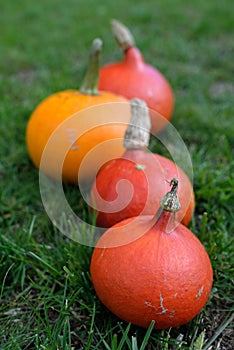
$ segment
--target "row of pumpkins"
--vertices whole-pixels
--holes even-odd
[[[196,316],[207,302],[212,285],[213,274],[209,258],[201,242],[187,227],[191,220],[195,204],[193,189],[188,177],[174,162],[160,155],[147,151],[151,133],[155,134],[166,126],[172,115],[174,104],[173,92],[169,83],[159,71],[145,62],[128,28],[114,19],[111,23],[113,33],[124,54],[123,62],[112,63],[100,68],[101,39],[95,39],[92,44],[87,72],[79,91],[72,89],[54,93],[41,102],[32,113],[27,126],[26,141],[30,157],[35,165],[47,175],[55,179],[74,184],[90,183],[90,203],[97,213],[96,225],[107,228],[94,248],[90,268],[92,281],[97,294],[104,305],[121,319],[146,328],[154,320],[154,327],[160,329],[179,326],[186,323]],[[42,162],[43,156],[47,161]]]

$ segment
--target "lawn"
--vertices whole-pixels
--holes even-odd
[[[205,349],[230,350],[234,348],[233,320],[234,289],[233,285],[234,247],[233,241],[234,223],[234,110],[233,102],[234,82],[233,2],[229,0],[185,1],[164,0],[141,2],[120,0],[116,2],[111,0],[103,4],[88,0],[82,1],[42,0],[38,2],[22,0],[1,2],[0,77],[0,233],[1,268],[0,275],[0,350],[37,349],[83,349],[87,350],[154,349]],[[214,272],[214,282],[210,297],[205,307],[198,316],[186,325],[168,330],[142,329],[118,319],[103,306],[96,296],[90,279],[89,266],[92,248],[78,243],[66,237],[51,222],[46,213],[41,200],[37,170],[29,158],[25,142],[25,129],[31,113],[40,101],[54,92],[72,88],[79,88],[85,71],[91,42],[96,37],[102,37],[103,43],[102,64],[116,60],[120,60],[122,56],[111,33],[109,22],[112,18],[119,19],[130,28],[146,61],[158,68],[171,83],[175,96],[175,109],[172,122],[187,146],[193,163],[193,182],[196,199],[196,208],[190,228],[199,238],[209,254]],[[76,187],[66,186],[66,192],[72,206],[85,220],[89,220],[89,213]],[[150,145],[151,151],[161,150],[153,141]]]

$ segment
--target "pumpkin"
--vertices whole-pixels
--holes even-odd
[[[99,167],[106,161],[121,155],[124,149],[122,143],[125,131],[130,118],[130,107],[127,99],[121,96],[105,91],[98,91],[97,86],[100,63],[100,55],[102,47],[102,41],[98,38],[93,41],[90,54],[88,69],[80,90],[72,89],[56,92],[44,99],[35,109],[32,113],[29,119],[26,130],[26,142],[29,154],[34,164],[47,175],[58,180],[62,176],[63,182],[77,183],[79,170],[82,162],[88,153],[97,146],[102,145],[101,150],[97,147],[97,155],[94,151],[79,175],[80,183],[88,184],[92,182]],[[41,164],[42,155],[45,150],[43,161]],[[60,166],[63,162],[62,170]]]
[[[90,269],[92,281],[97,294],[102,303],[113,313],[123,320],[142,327],[148,327],[151,321],[155,320],[155,328],[162,329],[180,326],[190,321],[202,310],[208,299],[212,285],[213,274],[210,259],[204,247],[197,237],[184,225],[175,222],[175,212],[179,210],[180,205],[176,194],[178,183],[177,179],[172,179],[171,184],[171,189],[162,200],[160,209],[155,216],[139,216],[124,220],[107,230],[98,241],[92,255]]]
[[[130,100],[131,110],[131,119],[124,137],[124,143],[125,151],[121,157],[114,159],[100,169],[91,188],[90,197],[90,206],[96,210],[96,222],[99,227],[109,227],[124,219],[134,216],[143,215],[153,215],[155,208],[159,206],[162,196],[169,188],[170,178],[177,177],[181,184],[179,190],[179,194],[181,201],[181,209],[178,215],[177,219],[188,225],[192,217],[195,205],[194,193],[192,185],[188,177],[182,169],[180,168],[171,160],[158,154],[151,153],[146,149],[149,143],[150,135],[149,131],[151,126],[149,112],[149,110],[145,102],[137,98]]]
[[[111,22],[113,33],[120,47],[124,53],[124,57],[122,61],[107,64],[100,69],[99,88],[101,89],[110,91],[124,96],[129,99],[137,97],[145,101],[151,110],[152,133],[156,133],[167,125],[167,120],[171,119],[174,107],[174,95],[171,86],[168,81],[160,71],[151,65],[145,62],[141,52],[135,45],[134,39],[128,28],[118,21],[114,20]],[[157,118],[158,113],[162,115],[161,119]]]

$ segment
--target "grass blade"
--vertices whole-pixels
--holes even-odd
[[[203,350],[208,350],[209,348],[213,343],[221,334],[224,330],[234,319],[234,313],[229,317],[228,317],[218,329],[210,340],[205,346]]]
[[[46,267],[51,272],[55,275],[59,275],[59,271],[57,270],[47,262],[40,257],[36,254],[31,251],[30,252],[29,250],[28,255],[35,259]]]
[[[155,323],[155,322],[156,321],[152,320],[143,340],[142,344],[140,348],[140,350],[144,350],[148,344],[148,341],[153,330]]]
[[[137,339],[136,337],[132,337],[132,350],[138,350]]]
[[[202,350],[205,338],[205,336],[206,330],[204,329],[198,337],[195,342],[193,348],[193,350]]]
[[[127,339],[127,336],[131,326],[131,323],[129,323],[125,330],[121,339],[118,347],[117,350],[121,350]]]
[[[112,340],[112,350],[117,350],[118,349],[117,340],[117,334],[114,334]]]
[[[94,302],[93,309],[91,323],[89,333],[88,340],[86,345],[85,350],[89,350],[93,339],[94,331],[94,323],[96,311],[96,305]]]
[[[2,297],[6,281],[8,275],[10,271],[13,267],[15,264],[16,263],[12,263],[9,267],[4,276],[1,287],[0,299],[1,301]]]

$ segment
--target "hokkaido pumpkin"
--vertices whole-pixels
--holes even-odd
[[[151,110],[152,133],[155,133],[162,129],[171,118],[174,110],[174,95],[171,86],[168,81],[160,71],[151,65],[145,62],[140,50],[135,45],[134,39],[128,28],[121,23],[115,20],[111,21],[113,33],[120,47],[123,51],[124,57],[122,61],[107,64],[100,69],[99,89],[101,89],[110,91],[124,96],[129,99],[137,97],[145,101]],[[158,120],[153,112],[153,110],[165,117]]]
[[[149,113],[149,109],[144,101],[135,98],[130,100],[131,110],[131,119],[124,137],[124,142],[125,151],[122,156],[111,161],[100,169],[92,186],[90,194],[90,199],[91,207],[95,208],[96,214],[96,222],[99,227],[109,227],[124,219],[134,216],[143,215],[154,215],[155,208],[159,207],[160,201],[163,195],[169,188],[170,178],[177,177],[181,184],[179,190],[179,194],[181,201],[181,209],[176,218],[187,226],[191,220],[195,205],[194,193],[192,185],[187,175],[171,160],[158,154],[151,153],[146,149],[149,143],[150,135],[149,131],[151,126]]]
[[[102,303],[111,311],[120,318],[139,326],[148,327],[151,321],[155,320],[155,328],[162,329],[180,326],[190,321],[202,310],[208,299],[212,285],[213,274],[210,259],[204,247],[197,237],[185,226],[174,222],[175,218],[175,213],[180,207],[176,192],[178,184],[177,179],[172,179],[171,184],[171,189],[162,200],[161,207],[156,216],[140,216],[124,220],[107,230],[98,241],[92,256],[90,268],[92,281],[97,294]]]
[[[49,176],[57,179],[60,177],[58,164],[63,162],[62,175],[62,180],[66,182],[77,183],[80,166],[88,153],[97,146],[103,144],[102,151],[97,154],[93,154],[79,178],[80,183],[91,183],[95,176],[98,168],[107,160],[121,155],[124,149],[122,144],[123,136],[130,118],[130,109],[127,98],[111,93],[103,91],[99,91],[97,87],[100,63],[100,55],[102,47],[102,41],[99,39],[95,39],[92,44],[88,69],[80,90],[73,89],[57,92],[44,99],[35,109],[32,113],[28,122],[26,132],[26,142],[29,154],[34,164],[39,168],[43,153],[46,148],[45,160],[40,169]],[[46,150],[47,143],[49,145]],[[113,139],[115,142],[111,143]]]

